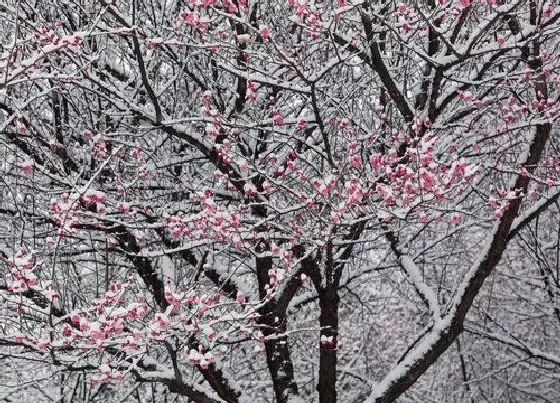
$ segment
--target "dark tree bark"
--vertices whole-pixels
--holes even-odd
[[[294,377],[293,364],[291,360],[287,334],[287,323],[286,306],[281,306],[278,301],[271,299],[259,310],[260,317],[259,324],[263,326],[263,332],[265,339],[265,349],[267,361],[267,365],[269,369],[273,384],[276,402],[281,403],[287,402],[289,395],[298,395],[298,389]],[[266,298],[266,290],[265,286],[269,284],[269,271],[273,266],[272,257],[256,258],[257,278],[258,276],[260,299]]]
[[[339,299],[337,287],[331,284],[324,289],[319,291],[320,319],[321,332],[320,349],[320,359],[319,382],[318,388],[319,392],[319,398],[321,403],[333,403],[337,401],[336,382],[337,349],[339,320],[338,315]]]

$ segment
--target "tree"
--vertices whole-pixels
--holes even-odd
[[[5,159],[2,183],[2,344],[11,363],[42,362],[45,373],[60,377],[59,400],[140,398],[112,384],[150,385],[196,402],[285,401],[303,400],[388,402],[416,395],[438,399],[458,387],[458,402],[485,397],[486,386],[502,400],[514,390],[525,395],[560,394],[557,384],[543,381],[558,369],[558,306],[558,237],[538,217],[551,217],[548,225],[556,232],[559,164],[558,160],[559,12],[553,4],[538,1],[434,2],[192,0],[188,1],[13,1],[0,5],[3,36],[0,91],[2,155]],[[474,340],[501,344],[504,363],[516,358],[526,366],[525,373],[500,382],[504,370],[497,370],[477,391],[471,383],[484,352]],[[508,289],[519,291],[519,300],[540,308],[540,316],[523,307],[523,322],[509,312]],[[447,383],[437,375],[439,362],[462,376]],[[424,387],[426,370],[440,387]],[[96,391],[82,384],[85,380],[99,386]]]

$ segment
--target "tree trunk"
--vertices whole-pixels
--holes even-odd
[[[320,310],[320,324],[321,328],[320,355],[319,383],[318,387],[320,403],[332,403],[336,402],[336,365],[337,361],[336,352],[338,333],[338,312],[339,298],[336,287],[330,283],[326,288],[321,290],[319,294]]]
[[[278,303],[273,300],[269,300],[259,311],[260,317],[258,323],[263,326],[263,333],[265,337],[265,348],[268,368],[272,379],[275,396],[277,403],[286,403],[290,395],[294,396],[298,394],[297,384],[294,379],[293,364],[291,360],[287,334],[286,336],[287,324],[287,317],[285,309],[278,306]],[[269,279],[268,274],[273,265],[272,257],[256,258],[257,275],[259,283],[259,290],[261,299],[264,300],[266,296],[266,291],[265,287],[268,283]]]

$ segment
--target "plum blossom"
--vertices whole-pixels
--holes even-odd
[[[260,25],[259,28],[259,32],[261,39],[262,37],[263,42],[267,42],[269,40],[270,34],[270,28],[266,25]]]
[[[33,168],[33,163],[30,161],[26,161],[21,164],[21,169],[23,174],[27,176],[31,175]]]

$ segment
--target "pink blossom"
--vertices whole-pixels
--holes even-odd
[[[544,10],[543,15],[544,13],[545,17],[550,18],[552,15],[556,6],[556,5],[551,3],[547,3],[543,8]]]
[[[506,41],[505,37],[503,36],[505,35],[499,34],[497,37],[497,44],[498,42],[499,46],[503,46]]]
[[[433,188],[435,185],[435,181],[432,174],[428,171],[425,169],[421,169],[420,172],[420,179],[423,189],[429,192],[433,190]]]
[[[348,161],[351,166],[355,168],[359,168],[361,165],[361,160],[359,155],[355,154],[348,156]]]
[[[33,169],[33,165],[31,161],[26,161],[21,164],[22,173],[27,176],[31,175]]]
[[[81,317],[79,320],[79,328],[81,332],[87,332],[89,329],[89,322],[85,317]]]
[[[457,91],[459,98],[466,102],[468,102],[472,101],[473,97],[472,93],[469,91],[459,91],[461,90]]]
[[[213,96],[211,91],[209,90],[205,90],[201,95],[201,99],[203,104],[208,107],[210,104],[212,100]]]
[[[370,164],[373,170],[377,172],[378,171],[380,170],[382,164],[384,163],[383,158],[380,154],[373,154],[370,158]]]
[[[274,113],[273,116],[273,121],[274,125],[283,125],[284,123],[284,119],[280,114],[276,113]]]
[[[80,319],[81,319],[79,314],[77,313],[72,313],[70,317],[71,323],[75,325],[78,325],[80,323]]]
[[[460,214],[455,212],[451,216],[451,222],[457,224],[461,222],[462,218]]]
[[[242,304],[246,303],[246,296],[240,292],[238,290],[236,298],[237,303]]]
[[[154,321],[157,327],[162,330],[166,330],[168,328],[169,324],[169,320],[166,315],[161,313],[157,313],[155,316]]]
[[[215,139],[218,137],[219,133],[219,132],[215,125],[213,124],[208,123],[206,126],[206,133],[211,137]]]
[[[39,350],[43,351],[50,347],[51,343],[47,340],[40,340],[39,342],[38,340],[37,346]]]
[[[247,197],[256,196],[258,193],[256,188],[253,184],[249,183],[246,183],[244,186],[244,192]]]
[[[97,203],[96,207],[98,214],[103,215],[106,213],[106,205],[102,203]]]
[[[95,322],[90,324],[90,336],[92,340],[103,340],[105,337],[104,333],[101,330],[100,324],[97,322]]]
[[[408,14],[409,10],[408,6],[405,4],[401,2],[396,5],[396,8],[399,14],[404,15]]]
[[[266,25],[260,25],[259,29],[259,33],[263,41],[263,42],[267,42],[269,40],[270,34],[270,30],[268,26]]]

